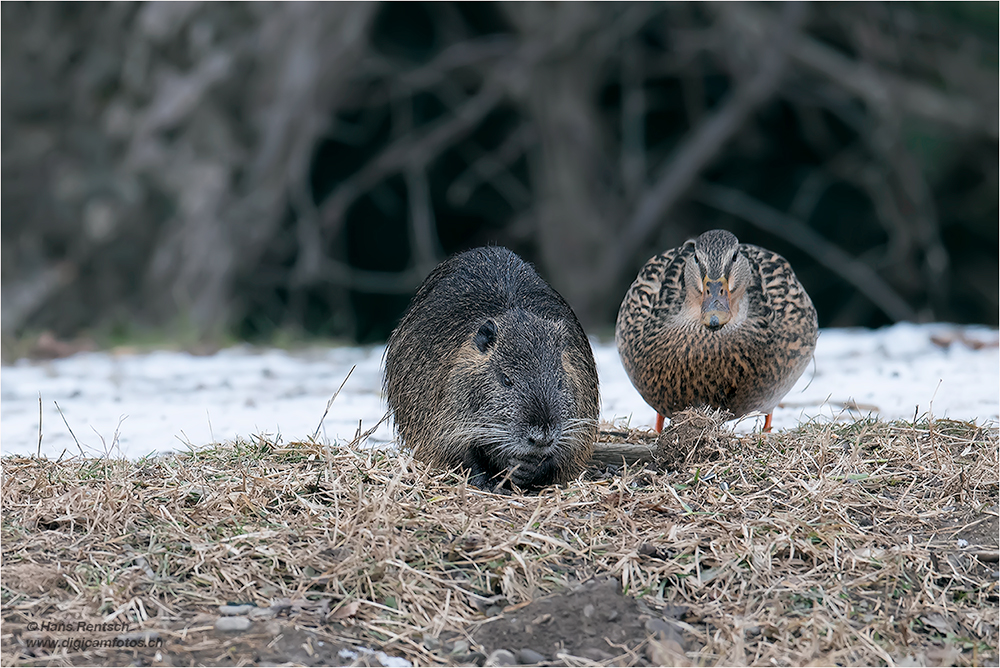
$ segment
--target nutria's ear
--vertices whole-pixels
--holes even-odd
[[[495,343],[497,335],[497,327],[493,320],[487,320],[479,329],[477,333],[473,338],[473,343],[479,351],[484,353]]]

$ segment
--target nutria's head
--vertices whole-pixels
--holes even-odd
[[[449,402],[455,413],[455,423],[442,444],[446,450],[463,452],[465,462],[481,486],[496,487],[507,479],[522,490],[568,480],[578,474],[591,455],[596,427],[596,405],[591,407],[585,393],[587,384],[596,385],[596,378],[587,377],[586,366],[578,361],[579,352],[573,349],[565,322],[546,319],[520,309],[511,309],[495,317],[482,318],[470,328],[467,341],[458,349],[448,383]]]

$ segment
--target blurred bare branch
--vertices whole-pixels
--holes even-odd
[[[646,257],[712,226],[729,225],[746,241],[778,246],[813,284],[822,322],[885,322],[902,319],[994,319],[1000,308],[995,290],[996,246],[998,108],[996,11],[975,4],[953,12],[934,4],[580,3],[407,4],[403,3],[155,3],[3,4],[3,298],[3,333],[51,327],[63,335],[124,320],[152,324],[187,322],[206,337],[251,321],[281,327],[321,321],[324,334],[346,335],[368,307],[383,323],[364,336],[382,337],[412,291],[437,261],[467,244],[504,243],[533,260],[589,326],[607,327],[627,284]]]
[[[457,177],[448,188],[447,195],[449,201],[456,205],[464,204],[480,184],[489,183],[505,196],[513,208],[518,209],[531,203],[531,192],[509,173],[509,166],[526,152],[531,144],[537,141],[537,133],[526,123],[510,134],[501,145],[492,151],[470,151],[465,155],[471,162],[466,171]]]
[[[628,39],[622,46],[622,73],[621,77],[622,93],[621,132],[622,136],[621,159],[622,179],[626,197],[632,199],[639,193],[645,184],[647,170],[645,126],[646,104],[644,89],[644,78],[641,70],[642,66],[637,46]]]
[[[960,95],[949,95],[919,82],[908,80],[900,76],[873,68],[870,64],[854,61],[813,39],[797,32],[790,41],[789,53],[799,63],[830,78],[840,87],[860,97],[874,108],[882,110],[897,105],[908,114],[934,122],[953,126],[965,132],[984,132],[993,139],[998,138],[998,108],[985,108],[976,101]],[[744,5],[738,11],[745,11],[747,16],[756,15],[758,20],[766,21],[762,12],[755,11]]]
[[[710,114],[689,136],[672,158],[662,167],[649,188],[639,200],[634,213],[613,252],[609,255],[610,263],[603,272],[605,281],[613,280],[628,265],[656,226],[695,181],[701,172],[743,125],[750,114],[773,95],[780,82],[786,67],[786,43],[805,17],[805,7],[802,3],[790,2],[785,5],[781,30],[766,31],[759,20],[755,32],[775,35],[775,39],[765,46],[766,54],[761,59],[758,70],[748,81],[740,83],[730,98],[716,111]],[[727,12],[736,5],[727,5]]]
[[[398,82],[408,93],[433,87],[447,78],[450,73],[457,69],[482,66],[497,60],[511,57],[518,48],[517,42],[509,37],[501,35],[475,38],[457,43],[446,48],[429,63],[398,75]]]
[[[425,169],[421,166],[412,165],[406,169],[405,174],[410,209],[409,214],[411,246],[413,250],[415,269],[422,275],[426,275],[443,259],[439,244],[436,238],[433,210]]]
[[[336,285],[366,293],[405,294],[414,292],[427,273],[417,268],[408,269],[402,272],[390,272],[372,271],[359,269],[324,256],[321,261],[317,274],[322,279]]]
[[[765,205],[759,201],[735,189],[702,182],[694,191],[695,198],[728,214],[739,217],[772,234],[780,235],[841,277],[846,282],[852,285],[894,320],[916,320],[916,313],[898,293],[894,290],[868,265],[854,258],[815,232],[799,220]]]
[[[504,96],[505,86],[498,78],[484,83],[480,90],[459,107],[447,118],[411,135],[405,135],[384,150],[356,173],[342,183],[324,203],[322,209],[323,225],[330,230],[337,230],[348,207],[362,194],[388,176],[414,163],[423,163],[460,138],[473,130],[486,114],[494,108]]]

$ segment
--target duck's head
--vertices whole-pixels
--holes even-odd
[[[711,230],[688,242],[695,251],[687,257],[685,268],[685,282],[687,286],[689,303],[694,311],[693,316],[703,325],[711,330],[718,330],[739,315],[737,311],[751,279],[751,270],[747,258],[741,253],[737,237],[727,230]]]

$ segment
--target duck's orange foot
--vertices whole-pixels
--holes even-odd
[[[664,425],[664,416],[658,413],[657,413],[655,429],[657,433],[661,433],[663,429]]]
[[[770,433],[772,429],[771,425],[772,421],[773,412],[767,414],[765,420],[764,426],[761,433]]]

